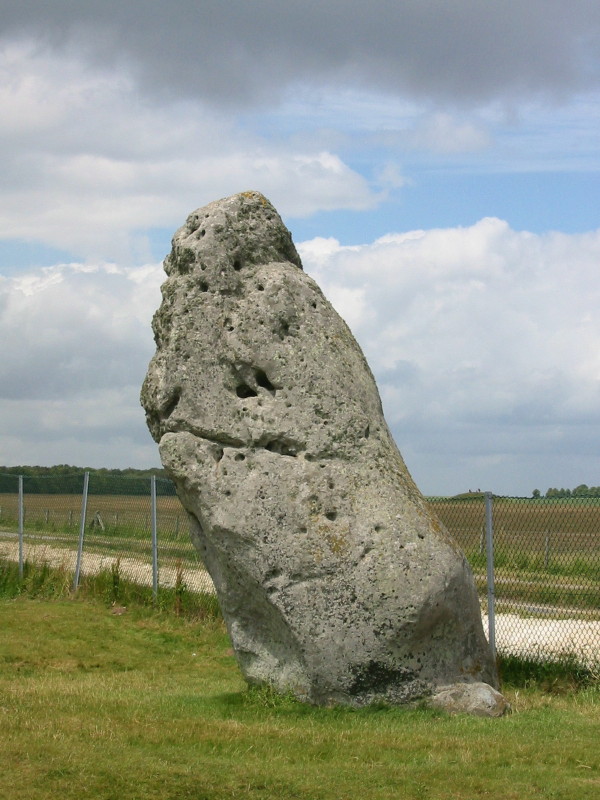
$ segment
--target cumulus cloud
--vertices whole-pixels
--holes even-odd
[[[334,208],[366,209],[374,205],[378,197],[366,181],[337,155],[326,150],[270,143],[257,134],[243,133],[216,111],[180,102],[156,106],[145,102],[126,73],[87,68],[77,57],[64,58],[28,45],[11,44],[0,51],[0,100],[4,112],[0,121],[1,165],[4,179],[0,194],[0,237],[40,241],[87,258],[130,259],[144,253],[144,232],[155,226],[173,227],[192,209],[212,199],[249,188],[261,190],[273,200],[284,214],[299,216]]]
[[[194,207],[249,187],[266,193],[286,219],[309,232],[340,231],[355,243],[360,224],[369,243],[351,248],[321,237],[302,244],[305,262],[354,329],[377,374],[389,418],[411,469],[426,492],[460,490],[474,473],[483,480],[501,474],[516,488],[532,473],[583,469],[570,483],[592,482],[598,413],[597,232],[579,236],[519,232],[493,216],[468,227],[404,232],[371,239],[398,226],[452,224],[526,207],[524,226],[542,230],[558,223],[568,231],[597,226],[592,196],[597,179],[600,6],[595,0],[503,0],[495,3],[437,0],[359,3],[350,0],[157,2],[0,0],[3,24],[0,33],[0,233],[11,278],[0,278],[0,462],[68,461],[115,466],[156,463],[156,451],[145,430],[137,394],[152,347],[149,324],[162,274],[153,251]],[[70,263],[19,275],[11,257],[20,242],[51,264],[48,246]],[[544,171],[551,190],[544,198],[537,178]],[[535,212],[546,205],[557,209],[554,217]],[[316,220],[298,221],[320,212],[333,212]],[[554,473],[538,483],[561,483]]]
[[[600,231],[583,235],[537,234],[513,230],[500,219],[488,218],[470,227],[394,233],[362,246],[344,247],[334,239],[315,239],[298,245],[307,271],[315,277],[359,339],[378,381],[388,420],[409,465],[422,489],[429,493],[455,492],[485,484],[497,491],[521,492],[561,483],[557,476],[574,474],[563,483],[590,482],[600,441],[600,323],[596,312],[600,299],[596,277],[600,251]],[[4,356],[0,377],[0,463],[76,461],[100,466],[155,465],[156,449],[148,436],[137,395],[153,348],[149,320],[160,299],[159,286],[164,276],[159,264],[127,269],[110,263],[96,266],[71,263],[0,280],[0,331]]]
[[[165,276],[159,264],[127,269],[111,264],[95,265],[69,264],[43,269],[17,277],[0,279],[0,337],[3,343],[3,357],[0,363],[0,463],[74,463],[95,465],[112,464],[123,466],[157,462],[156,452],[148,436],[138,399],[141,383],[153,349],[150,318],[160,299],[159,285]]]
[[[501,220],[489,218],[470,227],[390,235],[362,247],[343,247],[331,239],[306,242],[300,247],[306,269],[314,275],[355,332],[378,379],[388,420],[401,446],[408,448],[418,472],[431,471],[431,459],[470,458],[473,473],[475,460],[487,459],[488,468],[496,467],[497,458],[521,459],[536,474],[530,464],[538,458],[537,473],[551,450],[555,453],[554,469],[560,473],[558,459],[581,457],[581,465],[599,443],[593,431],[600,421],[600,323],[595,312],[600,296],[595,277],[600,253],[600,232],[572,236],[556,233],[540,235],[515,231]],[[448,485],[448,475],[437,474],[438,484]],[[422,479],[435,491],[430,473]]]

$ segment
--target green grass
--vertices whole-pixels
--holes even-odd
[[[118,563],[93,575],[82,575],[76,595],[79,599],[89,599],[103,602],[108,606],[119,605],[128,607],[134,605],[151,608],[195,620],[221,618],[218,603],[214,595],[188,591],[184,581],[178,580],[173,588],[160,587],[155,598],[152,588],[122,578]],[[33,564],[25,561],[22,577],[16,563],[0,559],[0,598],[13,599],[23,596],[35,599],[67,599],[73,597],[73,573],[65,568],[50,568],[47,563]]]
[[[518,664],[504,665],[505,690],[515,713],[499,720],[451,716],[426,710],[312,708],[264,689],[245,689],[220,620],[213,616],[200,622],[134,603],[123,614],[115,615],[108,596],[90,591],[75,598],[37,599],[23,592],[0,598],[0,711],[2,743],[0,750],[0,797],[6,800],[92,799],[97,800],[229,800],[235,798],[278,800],[388,800],[392,798],[448,800],[547,798],[585,800],[597,797],[600,790],[600,689],[589,677],[569,683]]]

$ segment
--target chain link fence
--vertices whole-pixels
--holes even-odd
[[[471,564],[482,603],[491,644],[499,653],[529,657],[540,660],[575,659],[596,669],[600,664],[600,497],[557,498],[520,498],[487,496],[490,517],[486,520],[486,495],[477,494],[472,497],[456,498],[430,498],[430,505],[458,542]]]
[[[494,497],[488,493],[455,498],[428,498],[431,507],[460,545],[471,565],[481,601],[484,621],[493,649],[501,653],[547,660],[569,657],[596,667],[600,664],[600,498],[520,498]],[[168,591],[185,594],[188,608],[215,602],[212,582],[190,540],[188,519],[169,480],[92,475],[85,494],[85,476],[65,474],[59,477],[0,475],[0,558],[21,562],[44,563],[73,574],[75,587],[80,576],[107,571],[140,587],[151,587],[156,598]]]
[[[44,564],[72,576],[73,589],[77,588],[82,577],[108,572],[114,581],[125,581],[144,590],[151,588],[155,598],[160,601],[161,593],[175,592],[188,611],[201,613],[204,608],[214,606],[214,586],[190,540],[188,518],[177,497],[171,481],[158,478],[89,477],[85,474],[59,477],[2,475],[0,498],[0,558],[19,562],[21,574],[25,563]]]

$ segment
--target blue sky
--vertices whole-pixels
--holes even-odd
[[[600,241],[600,7],[595,0],[496,0],[394,0],[375,0],[367,6],[350,0],[161,2],[154,0],[8,3],[0,0],[3,24],[0,34],[0,168],[0,465],[70,463],[114,467],[158,465],[157,449],[146,430],[137,394],[153,347],[149,321],[160,300],[161,265],[173,233],[193,208],[238,191],[255,188],[270,197],[292,232],[305,265],[352,328],[374,370],[392,431],[416,481],[426,494],[451,494],[475,488],[526,495],[536,488],[600,484],[600,325],[598,321]]]

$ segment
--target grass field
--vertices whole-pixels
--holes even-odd
[[[551,607],[555,606],[560,614],[584,612],[586,616],[600,617],[600,502],[599,498],[539,499],[493,498],[494,560],[497,600],[503,610],[528,610],[544,605],[543,613],[551,613]],[[459,499],[432,499],[429,503],[463,549],[474,571],[479,590],[483,598],[486,589],[485,510],[483,497]]]
[[[150,496],[136,495],[99,495],[89,494],[87,506],[87,524],[92,527],[95,519],[97,528],[102,530],[98,517],[104,527],[104,531],[122,536],[137,537],[149,536],[151,523],[151,505]],[[26,530],[67,533],[76,533],[79,528],[82,505],[82,495],[37,494],[26,494],[24,500],[24,526]],[[187,534],[187,516],[176,496],[157,496],[157,518],[162,531],[175,536],[180,532]],[[0,527],[15,529],[18,524],[18,496],[14,494],[0,494]]]
[[[550,798],[554,800],[596,800],[600,791],[600,690],[592,686],[580,689],[558,682],[504,687],[515,713],[499,720],[449,716],[425,710],[310,708],[264,691],[245,689],[219,621],[200,624],[140,607],[116,616],[106,604],[87,600],[40,601],[22,597],[15,600],[0,600],[0,712],[2,716],[2,746],[0,750],[0,796],[5,800],[185,800],[229,800],[237,797],[252,800],[388,800],[392,798],[442,800]]]

